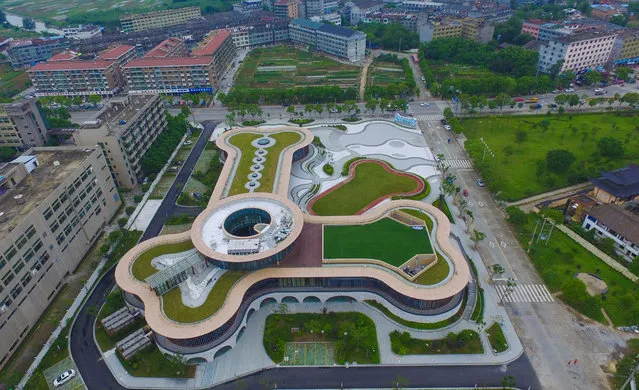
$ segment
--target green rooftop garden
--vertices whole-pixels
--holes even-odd
[[[326,259],[378,259],[398,268],[416,254],[423,254],[434,253],[427,233],[424,229],[417,230],[389,218],[385,218],[370,224],[362,225],[324,225],[324,254]]]
[[[241,153],[238,157],[240,159],[228,195],[230,196],[249,192],[244,186],[248,180],[247,177],[251,172],[250,168],[254,163],[251,161],[256,157],[255,153],[257,149],[251,143],[263,135],[254,133],[239,133],[231,137],[226,141],[230,144],[240,149]],[[268,135],[277,141],[273,146],[267,148],[268,153],[264,164],[264,169],[260,172],[263,176],[260,180],[260,185],[255,192],[272,192],[273,190],[278,165],[279,157],[283,150],[301,141],[302,137],[300,133],[292,131],[274,133]]]
[[[201,321],[210,317],[218,311],[223,305],[230,290],[235,283],[245,275],[243,272],[235,271],[227,271],[219,278],[212,289],[209,293],[206,300],[201,306],[194,308],[186,306],[182,301],[181,292],[180,288],[174,288],[162,296],[162,305],[165,315],[171,320],[182,323],[192,323]]]
[[[133,263],[131,269],[132,274],[137,280],[142,281],[159,271],[152,264],[153,259],[162,255],[184,252],[194,248],[193,243],[189,240],[186,241],[179,243],[162,245],[151,248],[140,255]]]

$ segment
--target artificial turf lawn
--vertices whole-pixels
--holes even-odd
[[[219,278],[208,295],[205,302],[194,309],[183,304],[181,294],[181,288],[174,288],[162,296],[162,307],[164,312],[167,317],[174,321],[184,323],[190,323],[202,321],[210,317],[214,314],[221,308],[225,301],[229,291],[236,282],[244,276],[244,272],[234,271],[227,271]]]
[[[316,200],[312,207],[313,211],[318,215],[329,215],[333,216],[342,215],[353,215],[381,197],[398,193],[411,193],[420,187],[413,178],[399,175],[388,171],[381,165],[376,162],[364,162],[355,167],[354,177],[342,186]]]
[[[194,248],[193,243],[189,240],[179,243],[162,245],[151,248],[141,254],[134,262],[131,269],[133,275],[137,280],[142,281],[159,271],[152,264],[153,259],[159,256],[168,254],[184,252]]]
[[[425,213],[421,211],[416,209],[405,208],[403,209],[399,209],[403,212],[420,219],[425,223],[429,231],[429,233],[433,234],[434,223],[430,216]]]
[[[434,253],[428,236],[424,230],[417,230],[389,218],[385,218],[370,224],[362,225],[324,225],[324,254],[326,259],[376,259],[397,267],[402,265],[415,255]]]
[[[566,186],[571,183],[566,174],[554,175],[550,181],[537,176],[537,161],[545,161],[547,152],[554,149],[565,149],[574,154],[576,160],[570,167],[582,166],[587,175],[596,176],[599,169],[608,170],[624,166],[636,159],[636,152],[639,148],[639,139],[636,129],[639,116],[618,116],[612,113],[577,114],[522,116],[464,118],[458,129],[468,138],[466,147],[475,159],[482,172],[482,177],[494,192],[501,191],[504,198],[508,200],[514,200]],[[597,141],[606,136],[613,137],[624,143],[625,156],[613,160],[598,157]],[[479,138],[482,137],[496,157],[486,157],[482,166],[483,147]],[[519,145],[516,141],[516,134],[520,131],[527,132],[527,139]],[[546,131],[540,123],[544,120],[551,121]],[[510,156],[504,151],[507,146],[513,151]],[[576,181],[585,181],[585,177]]]
[[[506,351],[508,348],[508,344],[506,340],[500,325],[496,321],[493,325],[486,330],[487,335],[491,345],[494,350],[498,353]]]
[[[240,149],[241,153],[238,157],[240,160],[231,185],[228,196],[249,192],[245,187],[248,180],[248,176],[251,172],[250,168],[254,163],[251,161],[256,157],[255,152],[258,149],[250,144],[257,138],[262,138],[263,134],[249,133],[239,133],[229,138],[228,143]],[[299,142],[302,138],[301,133],[289,131],[270,134],[267,135],[277,141],[273,146],[267,148],[266,160],[264,164],[264,168],[261,172],[260,186],[254,192],[272,192],[273,188],[280,155],[284,149]]]
[[[436,264],[424,272],[416,278],[413,282],[417,284],[426,285],[433,285],[438,283],[444,280],[448,275],[450,271],[450,267],[448,263],[444,257],[438,252],[437,253],[438,260]]]

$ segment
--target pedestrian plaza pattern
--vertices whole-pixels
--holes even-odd
[[[335,363],[334,352],[334,343],[328,342],[291,342],[286,343],[286,347],[284,360],[281,365],[286,366],[306,366],[327,365],[331,365]]]
[[[446,159],[444,163],[448,165],[452,168],[459,169],[473,169],[472,163],[470,160],[466,159],[451,159],[453,160]]]
[[[504,302],[517,303],[551,303],[555,300],[545,285],[541,284],[519,284],[514,287],[510,293],[506,284],[496,284],[495,286],[500,297]]]

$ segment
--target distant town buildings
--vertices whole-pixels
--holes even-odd
[[[59,37],[54,38],[46,38],[36,39],[18,40],[10,41],[7,53],[13,67],[16,68],[21,68],[32,65],[41,61],[45,61],[51,57],[57,52],[66,49],[69,45],[68,41]]]
[[[482,19],[477,19],[468,17],[461,19],[446,18],[441,20],[429,21],[419,26],[419,30],[420,42],[429,41],[435,39],[455,37],[460,37],[485,43],[491,41],[494,33],[494,25],[486,22]]]
[[[340,14],[336,13],[327,13],[329,14],[324,14],[320,16],[313,16],[309,18],[309,20],[317,22],[326,22],[331,23],[337,26],[341,26],[342,24],[342,19]]]
[[[384,4],[381,0],[352,0],[345,2],[343,14],[349,19],[351,25],[356,25],[363,19],[366,14],[372,13],[376,11],[379,11],[383,8]]]
[[[614,42],[610,57],[611,64],[617,66],[625,66],[639,64],[639,29],[628,29],[619,32]]]
[[[36,105],[36,99],[33,98],[29,99],[23,99],[12,103],[0,104],[0,147],[25,147],[42,146],[45,144],[47,137],[46,133],[47,129],[42,117]]]
[[[138,14],[128,14],[120,17],[122,31],[126,33],[166,27],[184,23],[190,20],[201,18],[201,12],[199,6],[187,7],[171,9]]]
[[[539,33],[541,26],[547,23],[545,21],[537,19],[533,19],[531,20],[524,21],[523,20],[521,33],[530,35],[536,39],[538,39]]]
[[[289,33],[291,41],[296,44],[309,45],[322,52],[354,62],[362,61],[365,55],[366,41],[366,36],[363,32],[352,30],[352,29],[325,24],[304,19],[294,19],[289,25]]]
[[[70,96],[92,95],[111,96],[120,91],[124,85],[120,67],[117,62],[99,59],[92,61],[73,60],[63,61],[49,61],[38,64],[28,69],[37,96],[65,95]]]
[[[253,25],[237,27],[231,29],[231,35],[234,43],[237,49],[257,47],[263,45],[275,44],[289,41],[289,28],[287,20],[280,20],[278,21],[253,23]]]
[[[361,21],[366,24],[375,23],[390,24],[394,23],[398,23],[408,30],[416,32],[417,28],[418,15],[417,14],[402,12],[401,11],[395,12],[390,12],[374,11],[376,12],[369,13],[364,16]]]
[[[63,34],[65,38],[71,39],[82,40],[89,39],[102,36],[102,28],[94,25],[89,24],[87,25],[71,26],[63,28]]]
[[[273,10],[274,14],[278,17],[287,18],[299,18],[300,14],[299,4],[297,0],[276,0],[273,5]]]
[[[160,96],[156,95],[134,95],[115,98],[110,100],[104,110],[98,113],[97,117],[81,124],[81,128],[73,130],[73,139],[76,145],[85,146],[98,145],[106,158],[105,166],[108,166],[118,187],[128,189],[133,188],[142,178],[140,161],[157,137],[166,129],[167,123],[163,105]]]
[[[64,286],[63,279],[77,268],[84,256],[92,247],[121,204],[118,192],[107,166],[105,155],[93,145],[80,147],[50,147],[29,149],[11,163],[0,163],[0,268],[3,288],[0,292],[0,327],[3,336],[0,340],[0,367],[5,365],[36,324],[39,318],[52,303],[56,295]]]
[[[250,15],[257,12],[263,10],[263,4],[262,0],[244,0],[233,4],[233,10],[240,13],[244,15]]]

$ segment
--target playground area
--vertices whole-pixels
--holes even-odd
[[[328,365],[333,365],[335,362],[334,353],[334,343],[328,342],[290,342],[286,344],[286,348],[284,360],[281,365],[286,366],[305,366]]]

